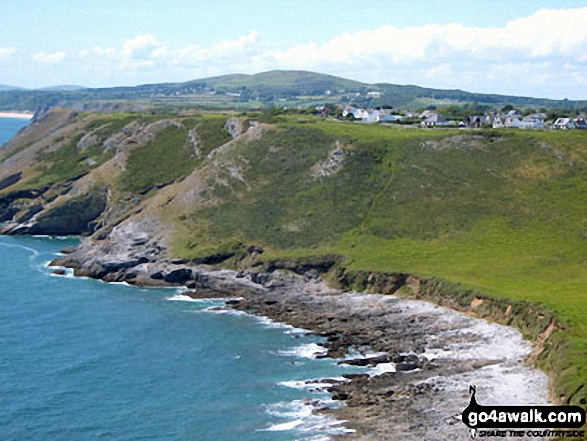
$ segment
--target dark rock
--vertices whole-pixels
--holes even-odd
[[[79,197],[70,199],[57,206],[39,213],[33,225],[28,228],[17,231],[17,234],[37,234],[60,235],[78,235],[92,232],[90,225],[106,208],[107,195],[105,190],[96,192]]]
[[[226,305],[233,306],[239,305],[242,302],[239,300],[233,299],[235,300],[229,300],[225,302]]]
[[[380,356],[347,360],[340,361],[338,364],[346,364],[356,366],[375,366],[381,363],[389,363],[391,358],[386,354]]]
[[[66,274],[66,271],[62,269],[58,269],[58,270],[53,271],[53,274],[62,276]]]
[[[418,363],[412,362],[401,362],[396,364],[396,371],[410,371],[418,368]]]
[[[164,276],[163,278],[166,282],[174,284],[183,284],[193,279],[193,273],[191,269],[187,268],[183,268],[172,271]]]
[[[148,244],[148,238],[144,237],[140,238],[136,238],[132,240],[131,245],[133,247],[145,245],[147,242]]]
[[[264,249],[260,247],[252,245],[247,248],[247,253],[251,254],[255,253],[259,254],[263,254],[264,253]]]
[[[194,261],[196,264],[211,265],[215,265],[224,262],[232,257],[237,253],[233,252],[225,252],[223,253],[219,253],[195,259]]]
[[[264,285],[269,281],[271,277],[269,274],[263,273],[251,272],[250,277],[252,282],[260,285]]]
[[[21,171],[17,173],[9,176],[0,181],[0,190],[2,190],[13,185],[19,181],[20,181],[22,175]]]

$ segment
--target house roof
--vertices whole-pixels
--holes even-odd
[[[433,114],[429,117],[427,118],[422,122],[427,123],[436,123],[445,122],[445,118],[442,115],[438,114]]]
[[[571,118],[558,118],[554,123],[554,125],[566,125],[572,122],[573,122]]]

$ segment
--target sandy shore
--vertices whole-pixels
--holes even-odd
[[[0,111],[0,118],[9,118],[28,119],[32,119],[34,115],[35,114],[27,112],[9,111]]]

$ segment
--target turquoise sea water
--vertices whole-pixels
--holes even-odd
[[[311,415],[308,399],[328,401],[328,394],[310,392],[293,381],[338,376],[350,371],[336,365],[334,360],[319,360],[308,357],[316,348],[316,338],[253,316],[210,308],[223,303],[218,301],[187,301],[174,289],[147,289],[66,276],[55,276],[46,265],[64,247],[75,243],[75,239],[0,236],[0,440],[271,440],[322,439],[325,429],[336,432],[338,426],[328,419]]]
[[[26,119],[18,118],[0,118],[0,146],[6,142],[16,133],[23,127],[29,124],[30,120]]]

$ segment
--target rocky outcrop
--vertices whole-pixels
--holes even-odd
[[[188,133],[188,141],[191,148],[193,152],[194,157],[197,158],[201,158],[202,155],[201,150],[199,144],[200,142],[196,129],[191,129]]]
[[[28,211],[24,212],[11,223],[3,227],[1,234],[14,234],[77,235],[92,233],[95,229],[93,222],[106,208],[107,199],[105,190],[96,190],[91,193],[66,199],[61,203],[53,207],[45,209],[39,204],[31,206]]]
[[[226,122],[224,128],[232,137],[234,139],[238,138],[243,132],[243,126],[241,120],[237,118],[229,118]]]
[[[328,177],[333,175],[337,173],[341,170],[346,156],[345,151],[341,148],[339,143],[337,141],[335,149],[330,152],[325,160],[314,165],[311,169],[310,174],[314,179],[318,179],[324,177]]]

